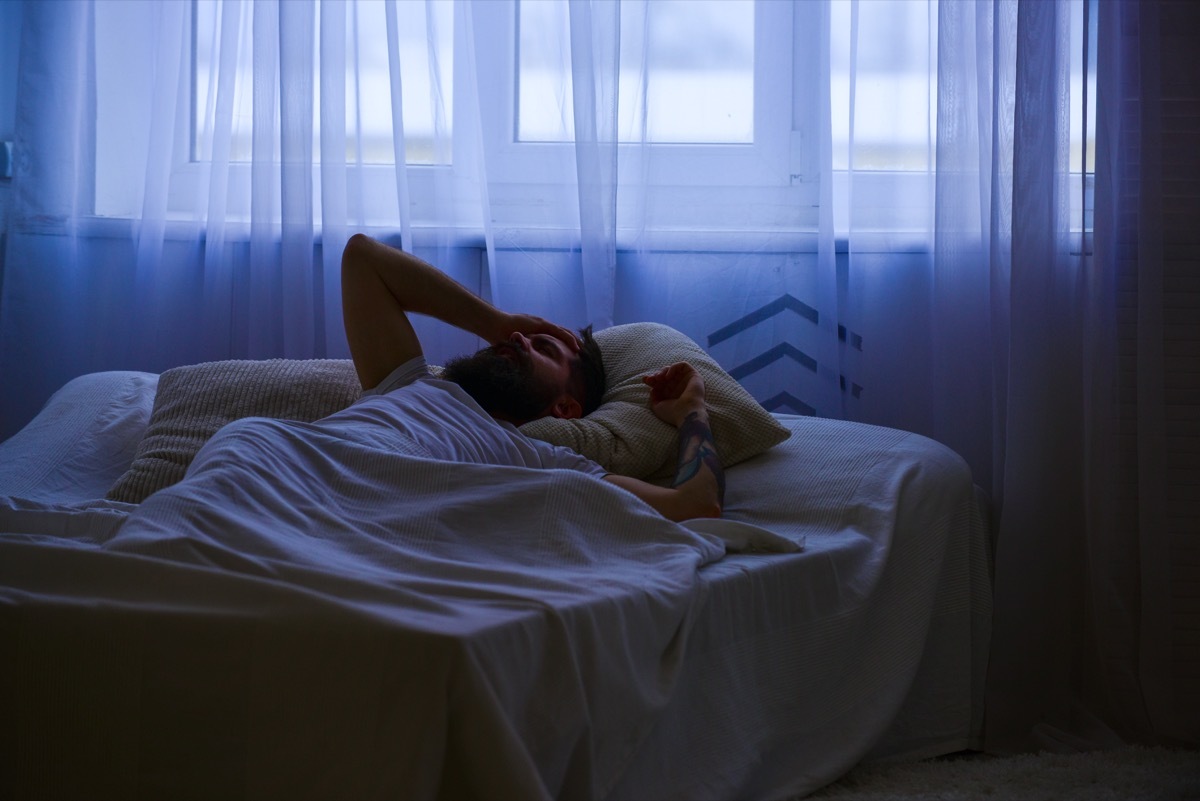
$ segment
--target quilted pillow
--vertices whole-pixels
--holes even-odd
[[[763,452],[786,439],[791,432],[771,416],[751,395],[692,340],[669,326],[655,323],[634,323],[607,328],[594,335],[602,353],[606,374],[606,390],[599,408],[583,419],[569,420],[543,418],[526,424],[520,429],[529,436],[574,449],[614,473],[657,481],[669,479],[676,469],[678,442],[676,429],[655,417],[649,406],[649,389],[640,378],[678,360],[690,362],[704,379],[711,426],[723,467],[728,467]]]
[[[200,447],[222,426],[237,419],[254,416],[311,422],[348,406],[360,396],[361,388],[351,360],[292,360],[277,359],[262,361],[238,360],[210,362],[170,369],[161,374],[148,426],[130,467],[108,492],[109,500],[139,503],[155,491],[180,481]]]

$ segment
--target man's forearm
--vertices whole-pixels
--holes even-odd
[[[373,388],[395,368],[422,353],[421,344],[406,314],[417,313],[433,317],[477,335],[491,343],[504,336],[504,315],[433,266],[410,254],[389,247],[362,234],[355,234],[344,248],[342,263],[342,296],[345,331],[353,360],[364,390]]]
[[[678,428],[679,444],[677,469],[672,487],[680,487],[702,476],[707,471],[711,476],[715,485],[717,506],[723,506],[725,487],[725,480],[706,412],[692,411],[685,418]]]
[[[720,517],[723,508],[725,487],[725,477],[715,445],[706,408],[689,412],[680,423],[678,429],[679,442],[676,472],[672,484],[683,517]]]
[[[706,410],[688,412],[678,426],[679,446],[675,478],[671,487],[664,487],[630,477],[610,473],[605,480],[636,495],[668,519],[679,522],[690,519],[721,516],[725,483],[723,471],[715,448]]]
[[[605,479],[635,494],[669,519],[677,521],[701,517],[720,517],[723,511],[725,479],[715,444],[704,399],[704,381],[694,367],[685,362],[676,362],[642,378],[650,388],[650,404],[655,416],[674,427],[678,433],[678,454],[674,480],[670,489],[636,479],[610,474]]]
[[[501,330],[504,315],[497,309],[434,266],[410,253],[392,248],[361,234],[356,234],[348,243],[347,252],[352,264],[373,274],[401,310],[433,317],[474,334],[492,343],[508,333]]]

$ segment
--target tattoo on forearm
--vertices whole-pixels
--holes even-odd
[[[679,443],[678,467],[672,485],[677,487],[694,477],[700,472],[701,467],[706,465],[715,477],[717,483],[719,503],[724,503],[725,478],[715,446],[710,426],[697,412],[691,412],[678,429]]]

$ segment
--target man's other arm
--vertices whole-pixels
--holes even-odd
[[[651,405],[656,416],[675,426],[679,435],[679,444],[676,473],[671,487],[665,488],[629,477],[610,474],[604,479],[631,492],[648,503],[667,519],[679,521],[701,517],[720,517],[722,512],[725,481],[710,427],[708,413],[704,400],[704,385],[701,376],[691,365],[681,361],[643,379],[651,388]]]
[[[420,342],[408,318],[408,312],[427,315],[474,334],[490,344],[500,342],[519,330],[522,334],[550,333],[578,349],[576,337],[568,330],[537,317],[504,313],[485,301],[430,264],[413,255],[386,245],[360,233],[351,237],[343,251],[341,276],[344,325],[353,361],[363,389],[373,389],[397,367],[423,353]]]

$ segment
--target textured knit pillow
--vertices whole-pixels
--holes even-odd
[[[543,418],[524,425],[521,430],[529,436],[574,449],[614,473],[650,480],[665,480],[675,472],[678,443],[676,429],[655,417],[649,406],[649,390],[640,377],[677,361],[687,361],[698,370],[705,382],[706,398],[715,442],[723,465],[727,467],[763,452],[787,438],[791,432],[772,417],[751,395],[691,339],[670,327],[655,323],[634,323],[607,328],[594,335],[602,353],[606,375],[606,389],[600,407],[583,419],[567,420]]]
[[[138,504],[153,492],[180,481],[198,450],[219,428],[234,420],[254,416],[310,422],[347,407],[361,395],[361,388],[351,360],[288,360],[279,359],[263,361],[238,360],[211,362],[169,369],[160,376],[150,420],[130,468],[109,490],[107,498]]]

